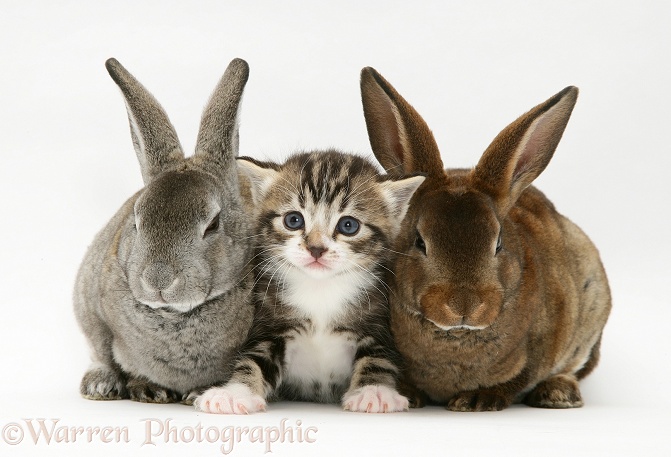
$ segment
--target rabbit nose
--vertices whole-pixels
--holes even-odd
[[[175,273],[172,267],[166,264],[158,262],[149,266],[144,270],[143,279],[146,285],[155,290],[160,291],[164,291],[170,288],[177,280]]]
[[[322,255],[322,254],[328,250],[326,247],[320,246],[308,246],[308,248],[307,248],[311,254],[315,259],[319,259]]]

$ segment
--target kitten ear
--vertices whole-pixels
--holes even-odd
[[[385,199],[392,212],[392,217],[396,219],[392,225],[397,231],[400,226],[400,222],[405,216],[411,199],[415,192],[424,181],[426,176],[414,176],[412,177],[396,180],[388,180],[381,183],[382,192]]]
[[[244,158],[237,158],[236,163],[241,174],[247,177],[249,181],[253,200],[256,205],[260,204],[264,198],[268,190],[279,174],[274,164],[259,162],[246,157]]]

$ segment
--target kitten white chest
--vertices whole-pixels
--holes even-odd
[[[327,327],[333,319],[343,312],[350,303],[354,303],[364,291],[359,276],[348,274],[344,274],[323,279],[310,278],[296,269],[292,269],[285,277],[282,295],[283,301],[296,309],[311,320],[316,327]]]
[[[320,391],[329,391],[333,385],[341,386],[346,385],[351,377],[356,347],[355,342],[348,339],[346,335],[333,333],[322,329],[318,329],[312,334],[302,334],[287,342],[285,353],[285,381],[302,390],[306,397],[320,395]]]
[[[293,276],[286,277],[284,300],[312,322],[311,331],[298,333],[287,344],[285,350],[285,381],[302,391],[305,397],[326,396],[334,385],[342,386],[347,384],[352,374],[354,357],[356,352],[356,343],[349,334],[332,332],[332,323],[361,292],[361,286],[356,279],[346,275],[320,280],[305,277],[302,273],[298,272]]]

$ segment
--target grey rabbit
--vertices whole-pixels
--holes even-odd
[[[233,358],[251,326],[254,311],[250,294],[253,280],[247,266],[251,257],[248,183],[239,179],[235,158],[238,153],[238,118],[240,102],[249,73],[248,63],[238,58],[231,62],[213,93],[203,113],[194,156],[185,158],[174,128],[157,100],[115,59],[109,59],[105,66],[125,98],[132,138],[145,186],[129,199],[97,235],[86,253],[76,279],[74,301],[76,318],[91,347],[93,363],[83,377],[80,388],[83,397],[96,400],[129,399],[144,402],[166,403],[176,401],[191,403],[196,394],[208,386],[224,382],[229,378]]]

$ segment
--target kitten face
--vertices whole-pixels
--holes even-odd
[[[347,273],[360,275],[370,270],[378,260],[386,257],[385,248],[389,242],[390,210],[385,207],[374,170],[368,169],[364,161],[354,157],[323,153],[297,156],[285,165],[267,192],[262,211],[262,223],[265,229],[262,238],[267,249],[266,258],[274,256],[288,268],[295,268],[308,276],[321,279]]]
[[[372,256],[378,256],[388,241],[385,235],[387,222],[382,218],[373,218],[365,208],[358,208],[351,202],[345,201],[352,189],[345,189],[331,202],[320,200],[318,195],[312,195],[310,187],[298,182],[303,185],[304,198],[295,195],[287,201],[279,215],[273,218],[274,240],[278,252],[292,265],[309,276],[316,278],[324,278],[344,273],[367,269],[370,265]],[[372,188],[363,193],[371,194],[368,199],[378,197]]]
[[[249,174],[260,211],[258,243],[261,247],[262,262],[265,271],[282,277],[297,270],[310,278],[323,279],[346,274],[364,279],[389,257],[388,247],[405,212],[410,197],[425,178],[416,177],[398,181],[389,181],[378,173],[374,166],[361,157],[330,151],[294,155],[283,166],[256,164],[242,160],[238,161]]]

